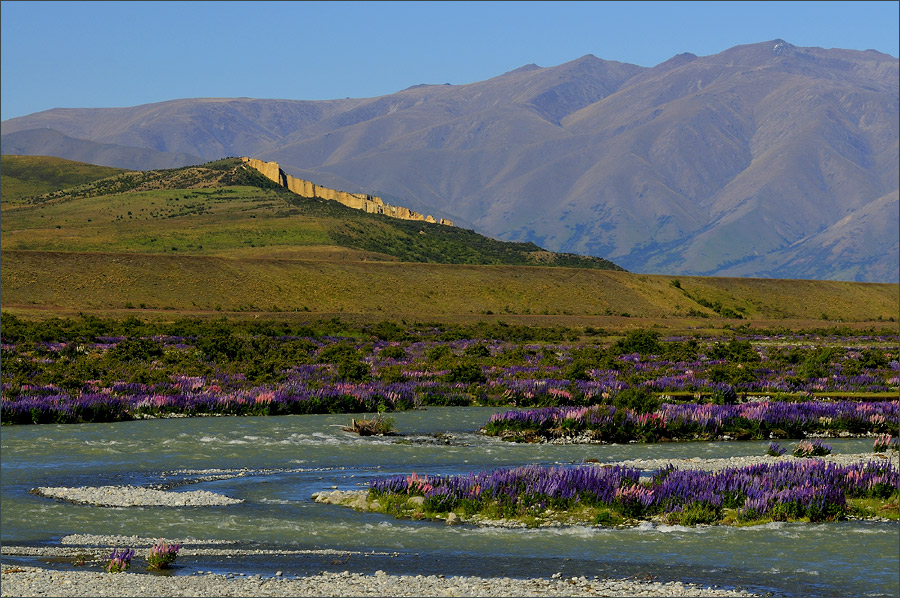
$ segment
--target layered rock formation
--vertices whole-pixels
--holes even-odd
[[[384,203],[380,197],[366,194],[344,192],[320,186],[310,181],[290,176],[281,170],[277,162],[266,162],[255,158],[241,157],[242,161],[258,171],[268,178],[298,195],[308,198],[316,197],[335,201],[352,208],[362,210],[368,213],[381,214],[392,217],[407,220],[414,220],[453,226],[453,222],[442,218],[437,220],[430,215],[423,215],[408,208],[400,206],[394,206]]]

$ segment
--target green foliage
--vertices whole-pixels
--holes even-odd
[[[370,366],[363,361],[344,358],[337,362],[337,374],[340,379],[350,382],[364,382],[371,379],[371,373]]]
[[[821,378],[828,375],[828,366],[837,356],[837,349],[829,347],[825,348],[818,348],[814,349],[806,355],[799,369],[799,375],[806,379],[815,378]]]
[[[655,412],[661,404],[661,400],[645,387],[630,387],[622,390],[615,394],[612,401],[614,406],[618,409],[629,409],[639,414]]]
[[[361,352],[352,345],[348,343],[342,342],[330,345],[321,350],[317,359],[317,363],[333,363],[341,361],[359,361],[362,357]]]
[[[761,359],[759,355],[753,348],[752,344],[748,341],[740,341],[734,338],[726,344],[717,342],[706,350],[706,357],[713,360],[725,360],[732,363],[758,363]]]
[[[463,354],[466,356],[476,358],[486,358],[491,357],[491,353],[488,347],[481,344],[476,344],[468,347],[464,350]]]
[[[611,350],[619,355],[635,353],[639,353],[643,356],[656,355],[661,354],[661,345],[659,341],[659,333],[655,331],[649,330],[638,329],[628,331],[625,337],[616,341]]]
[[[397,323],[388,321],[382,321],[370,327],[370,332],[379,340],[391,342],[399,342],[409,340],[410,336],[407,331]]]
[[[246,349],[244,344],[241,339],[234,335],[231,331],[224,328],[221,328],[211,331],[197,340],[196,347],[212,361],[218,361],[222,360],[235,361],[244,356]]]
[[[387,384],[407,382],[408,378],[403,372],[402,366],[396,365],[392,365],[382,368],[378,373],[378,379]]]
[[[718,383],[726,383],[733,386],[745,382],[749,382],[754,380],[754,376],[750,368],[744,367],[739,363],[725,363],[711,366],[708,370],[708,378],[711,382]]]
[[[451,349],[445,345],[438,345],[428,349],[425,354],[425,357],[428,362],[435,364],[443,362],[453,357]]]
[[[161,357],[163,354],[163,348],[159,343],[151,339],[143,338],[126,338],[110,351],[109,355],[113,358],[125,361],[145,361]]]
[[[670,524],[678,523],[687,526],[693,526],[701,524],[709,525],[718,522],[721,518],[721,510],[710,504],[705,502],[694,502],[685,506],[682,512],[671,513],[667,519]]]
[[[597,369],[601,369],[606,361],[608,354],[604,349],[595,346],[575,347],[571,352],[572,360],[564,367],[562,375],[566,379],[573,381],[590,379],[590,370]]]
[[[461,383],[466,384],[481,383],[485,382],[487,378],[478,364],[471,361],[467,361],[455,364],[443,378],[445,382],[452,383]]]
[[[889,360],[884,350],[871,348],[867,348],[862,350],[859,362],[862,367],[872,369],[884,367],[888,366]]]
[[[667,359],[674,361],[693,361],[697,359],[700,352],[700,344],[694,337],[680,342],[678,340],[662,344],[663,356]]]
[[[378,355],[383,359],[396,359],[398,360],[406,358],[407,354],[405,350],[401,346],[394,345],[383,348]]]

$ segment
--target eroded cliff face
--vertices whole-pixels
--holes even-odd
[[[368,213],[380,214],[406,220],[414,220],[453,226],[453,221],[446,219],[436,219],[430,215],[423,215],[408,208],[400,206],[394,206],[384,203],[381,198],[373,195],[344,192],[317,185],[310,181],[293,177],[285,173],[276,162],[267,162],[253,158],[241,157],[242,161],[258,171],[271,180],[281,185],[297,195],[308,198],[317,197],[338,202],[349,207],[362,210]]]

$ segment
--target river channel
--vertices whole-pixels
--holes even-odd
[[[405,436],[365,438],[342,431],[350,415],[181,418],[103,424],[7,426],[0,429],[1,460],[0,540],[4,545],[55,546],[67,534],[123,535],[178,540],[221,540],[247,549],[271,549],[268,554],[179,558],[174,574],[190,574],[200,570],[271,575],[277,570],[289,576],[338,571],[524,577],[562,575],[672,580],[786,596],[900,596],[898,554],[900,527],[896,522],[778,523],[746,528],[643,525],[626,529],[606,529],[584,526],[532,529],[480,528],[467,525],[448,527],[442,522],[402,520],[314,502],[310,495],[323,489],[359,489],[372,478],[397,474],[454,474],[531,464],[573,466],[591,458],[605,463],[628,459],[756,456],[764,454],[768,442],[738,442],[601,445],[511,444],[476,433],[496,408],[433,408],[393,414],[396,429]],[[214,507],[102,507],[67,503],[28,493],[33,487],[160,485],[173,491],[206,490],[246,501],[240,504]],[[835,453],[871,452],[872,439],[829,439]],[[204,470],[222,470],[222,479],[211,479]],[[19,560],[43,566],[47,559]]]

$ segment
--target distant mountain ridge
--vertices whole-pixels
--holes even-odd
[[[877,52],[795,47],[782,40],[733,47],[712,57],[681,54],[651,68],[602,60],[590,55],[552,68],[528,65],[484,81],[463,85],[417,85],[385,97],[320,101],[237,99],[191,99],[115,109],[56,109],[2,122],[4,154],[13,136],[48,128],[73,139],[207,159],[241,154],[279,163],[286,173],[338,189],[371,194],[500,239],[532,242],[551,250],[607,257],[631,271],[668,274],[830,279],[888,282],[900,280],[900,210],[898,206],[900,95],[897,59]],[[32,153],[20,142],[16,153]]]

